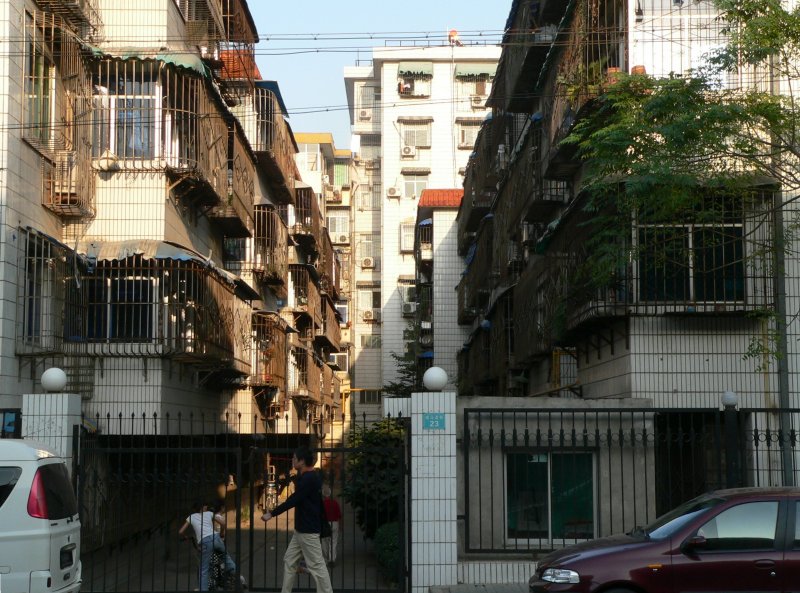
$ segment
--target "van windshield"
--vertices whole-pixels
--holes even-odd
[[[699,514],[723,502],[722,498],[705,498],[703,499],[694,499],[684,504],[661,516],[645,528],[646,534],[653,539],[658,539],[667,538],[680,529]]]
[[[0,507],[2,507],[4,503],[14,488],[21,474],[21,467],[0,467]]]
[[[45,493],[48,515],[48,519],[53,520],[64,519],[78,514],[77,504],[68,475],[66,467],[63,463],[52,463],[41,466],[38,471],[41,476]]]

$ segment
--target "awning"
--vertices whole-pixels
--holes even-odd
[[[404,175],[417,176],[428,175],[431,173],[431,169],[428,167],[402,167],[401,170],[401,174]]]
[[[238,276],[214,265],[210,259],[186,247],[167,241],[141,239],[139,240],[82,242],[78,244],[78,253],[83,254],[92,261],[120,261],[137,255],[147,259],[166,259],[180,261],[192,261],[210,269],[235,287],[237,294],[245,299],[258,299],[260,295]]]
[[[462,63],[456,64],[454,76],[457,77],[494,77],[496,71],[497,65],[496,63]]]
[[[433,222],[432,218],[426,218],[418,223],[418,226],[429,226],[433,224]]]
[[[418,62],[400,62],[398,66],[398,74],[401,76],[405,75],[410,76],[432,76],[433,72],[433,66],[432,62]]]
[[[205,77],[210,77],[211,73],[200,56],[189,52],[182,52],[178,51],[170,52],[166,51],[152,52],[147,52],[144,48],[135,47],[123,48],[109,52],[95,46],[87,46],[96,58],[101,58],[105,57],[126,60],[134,59],[145,60],[153,60],[162,62],[195,71]]]
[[[397,118],[397,123],[416,124],[432,123],[435,119],[431,116],[414,116],[404,115]]]
[[[425,351],[420,354],[418,358],[423,359],[433,359],[434,357],[434,352],[432,351]]]

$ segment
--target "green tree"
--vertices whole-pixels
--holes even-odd
[[[409,322],[404,332],[404,341],[412,346],[406,349],[401,355],[393,351],[389,352],[396,365],[396,372],[395,379],[384,384],[382,388],[382,396],[397,397],[410,397],[412,393],[419,390],[418,368],[416,346],[419,333],[414,323]]]
[[[346,467],[346,478],[342,493],[343,498],[354,508],[356,522],[366,537],[372,539],[378,528],[385,524],[400,521],[405,481],[404,469],[406,428],[404,420],[396,418],[386,418],[370,426],[363,427],[357,426],[349,433],[348,444],[354,451],[348,459]]]

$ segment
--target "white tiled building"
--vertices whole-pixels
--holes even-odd
[[[414,234],[418,201],[424,189],[462,187],[464,169],[473,147],[476,133],[487,113],[484,104],[489,93],[500,51],[499,47],[449,45],[445,46],[405,48],[391,47],[373,49],[371,66],[360,66],[344,69],[353,133],[357,137],[356,162],[360,185],[355,187],[354,234],[355,290],[354,294],[355,360],[354,388],[363,390],[360,397],[363,404],[379,404],[379,388],[396,377],[396,362],[390,353],[402,354],[407,347],[403,336],[410,320],[403,313],[403,305],[409,301],[415,281],[414,252]]]

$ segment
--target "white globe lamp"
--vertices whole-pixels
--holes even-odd
[[[729,390],[723,392],[721,399],[721,402],[725,408],[732,408],[737,406],[738,402],[738,398],[736,393]]]
[[[62,392],[66,386],[67,382],[67,375],[61,368],[53,367],[44,371],[41,376],[40,380],[42,387],[49,393]]]
[[[446,371],[439,367],[431,367],[425,371],[422,379],[423,385],[428,391],[441,391],[446,386],[448,379]]]

